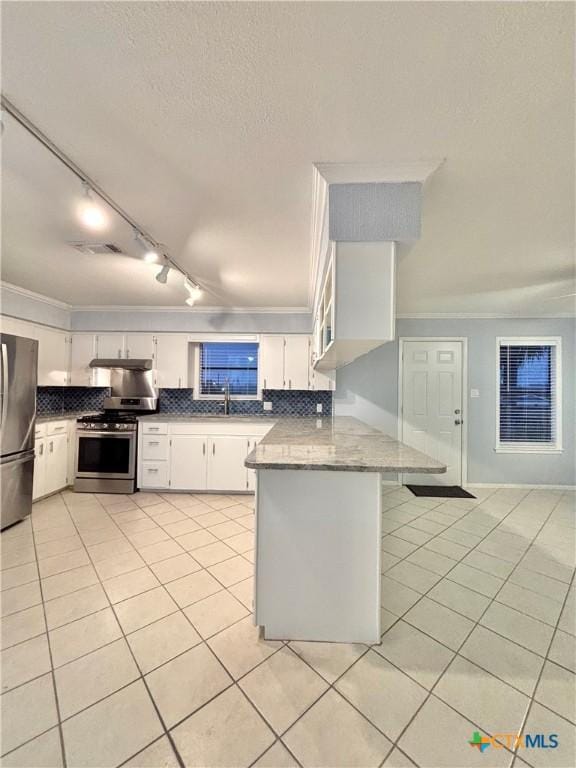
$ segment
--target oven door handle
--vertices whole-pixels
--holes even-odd
[[[82,430],[78,430],[77,433],[78,438],[94,436],[103,436],[115,438],[123,438],[128,439],[132,438],[136,436],[136,431],[124,432],[125,433],[118,432],[114,432],[98,431],[88,430],[84,431]]]

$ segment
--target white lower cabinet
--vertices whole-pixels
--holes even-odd
[[[246,438],[241,436],[235,437],[210,437],[208,447],[207,478],[207,488],[214,491],[247,491],[247,472],[244,462],[246,455]]]
[[[35,456],[34,465],[33,488],[33,501],[46,494],[45,488],[46,480],[46,438],[39,438],[35,440]]]
[[[61,489],[67,485],[68,462],[68,438],[66,433],[46,437],[46,470],[45,493],[49,494]]]
[[[66,487],[73,480],[70,476],[71,454],[74,450],[73,432],[69,424],[65,421],[43,423],[36,428],[33,492],[33,500],[60,490]]]
[[[139,439],[138,486],[142,490],[168,489],[175,491],[242,492],[255,490],[255,472],[246,468],[244,463],[247,455],[256,445],[270,428],[271,424],[229,424],[189,423],[175,422],[171,425],[154,422],[142,422]],[[226,429],[237,434],[222,434]]]
[[[208,453],[207,446],[208,438],[204,436],[188,435],[175,435],[170,438],[170,488],[176,490],[205,490],[207,486],[207,457]]]

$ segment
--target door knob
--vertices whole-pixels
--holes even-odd
[[[456,419],[454,422],[455,425],[461,425],[463,423],[462,420]]]

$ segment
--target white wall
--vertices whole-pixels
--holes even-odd
[[[291,312],[257,311],[236,312],[223,309],[214,311],[169,309],[103,309],[85,310],[72,308],[65,304],[5,283],[0,283],[0,313],[17,318],[62,329],[77,331],[109,331],[251,333],[312,333],[312,314],[305,312]]]
[[[62,329],[69,329],[71,325],[71,314],[67,305],[27,291],[5,284],[0,284],[0,310],[2,314],[40,324]]]
[[[110,309],[111,310],[73,310],[72,315],[72,329],[78,331],[117,331],[199,332],[278,333],[310,333],[312,328],[312,319],[310,313],[238,312],[230,312],[223,310],[208,312],[200,311],[140,310],[128,311]]]
[[[575,485],[575,390],[575,321],[570,318],[555,319],[431,319],[397,320],[397,337],[455,336],[468,338],[468,387],[480,390],[480,398],[468,400],[468,483],[477,483]],[[563,406],[563,453],[558,455],[496,453],[496,340],[498,336],[562,336]],[[396,436],[398,425],[398,341],[380,347],[337,372],[335,400],[335,413],[353,415]]]

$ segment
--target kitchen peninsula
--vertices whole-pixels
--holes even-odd
[[[445,473],[446,466],[378,430],[350,417],[316,418],[280,419],[247,457],[246,466],[257,471],[256,526],[255,619],[267,639],[380,643],[380,606],[386,604],[386,596],[380,594],[381,516],[381,482],[383,473]]]

